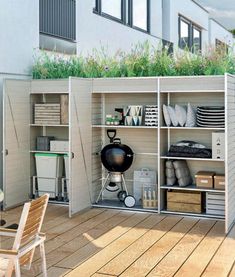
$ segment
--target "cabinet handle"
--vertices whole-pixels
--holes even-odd
[[[71,153],[71,157],[73,160],[74,156],[74,153],[72,151]]]
[[[7,156],[9,154],[8,149],[5,149],[5,156]]]

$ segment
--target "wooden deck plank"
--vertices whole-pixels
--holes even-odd
[[[119,276],[133,276],[138,277],[138,276],[142,277],[147,275],[165,256],[185,235],[197,222],[199,220],[187,218],[184,218],[180,221],[167,233],[157,242],[149,249],[138,259],[126,270]]]
[[[199,277],[207,266],[214,254],[216,252],[220,245],[223,241],[225,236],[224,231],[224,222],[217,222],[210,231],[207,235],[198,246],[178,271],[175,275],[177,277]]]
[[[214,221],[208,221],[200,220],[184,237],[163,259],[147,276],[156,277],[154,276],[163,277],[169,277],[174,275],[180,267],[191,254],[201,241],[206,235],[216,222]]]
[[[114,275],[118,276],[125,270],[148,249],[162,237],[172,228],[174,227],[181,218],[179,217],[167,217],[164,219],[152,227],[154,228],[151,229],[139,239],[131,245],[107,264],[100,269],[98,273]],[[121,263],[120,261],[126,261]]]
[[[234,263],[235,259],[235,226],[234,226],[231,231],[225,239],[212,259],[204,272],[202,276],[205,277],[219,276],[223,277],[227,277]]]
[[[96,272],[105,264],[114,257],[126,248],[143,234],[146,230],[147,226],[152,226],[153,222],[159,221],[163,218],[161,216],[155,215],[150,216],[146,214],[137,214],[132,216],[129,220],[127,225],[123,225],[119,230],[112,229],[115,231],[113,234],[107,234],[113,236],[111,241],[115,241],[109,245],[103,242],[108,240],[106,239],[102,240],[102,237],[96,241],[95,245],[100,250],[88,260],[84,262],[79,266],[68,274],[69,277],[76,276],[84,276],[82,277],[90,276]],[[114,233],[116,237],[113,237]]]
[[[62,277],[70,271],[70,269],[61,268],[57,267],[51,267],[50,269],[49,267],[47,274],[48,272],[48,277]],[[37,276],[39,277],[43,277],[43,275],[41,274],[39,275]]]

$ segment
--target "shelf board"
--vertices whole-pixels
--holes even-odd
[[[92,125],[93,128],[120,128],[127,129],[125,128],[134,129],[158,129],[158,127],[156,126],[134,126],[118,125]]]
[[[31,127],[69,127],[69,126],[68,124],[64,125],[66,124],[56,124],[58,125],[54,124],[30,124]]]
[[[180,212],[176,212],[165,210],[161,210],[161,213],[164,214],[178,215],[185,216],[191,216],[196,217],[211,218],[216,219],[225,220],[225,216],[218,215],[214,215],[205,213],[196,213]]]
[[[48,95],[53,94],[59,94],[59,95],[63,94],[67,94],[68,96],[69,92],[55,92],[57,91],[53,92],[55,91],[47,92],[42,92],[44,91],[40,92],[32,92],[29,94],[34,95],[40,94],[38,95],[46,94],[50,94]]]
[[[182,93],[180,94],[185,93],[224,93],[224,90],[205,90],[201,89],[199,90],[182,90],[184,91],[180,90],[162,90],[159,92],[164,93]]]
[[[142,91],[125,91],[121,90],[123,91],[94,91],[91,93],[96,94],[130,94],[128,93],[135,94],[143,94],[154,93],[154,94],[158,93],[157,89],[156,91],[144,91],[146,90]]]
[[[45,151],[31,150],[30,153],[43,153],[58,154],[67,154],[70,152],[62,151],[63,152],[57,151]]]
[[[185,160],[200,161],[218,162],[223,162],[225,161],[224,159],[220,159],[204,158],[199,158],[183,157],[174,157],[164,156],[159,157],[162,159],[180,160]]]
[[[176,185],[171,186],[163,185],[162,184],[161,189],[165,189],[182,190],[194,191],[207,192],[224,193],[226,192],[224,190],[220,190],[205,188],[200,188],[196,187],[196,185],[192,184],[194,185],[190,185],[185,187],[180,187]]]
[[[225,130],[225,128],[220,128],[212,127],[214,128],[202,127],[171,127],[163,126],[159,128],[162,128],[160,129],[175,130]]]

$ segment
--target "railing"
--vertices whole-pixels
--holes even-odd
[[[61,38],[72,41],[76,41],[76,0],[40,0],[39,3],[40,6],[39,13],[40,33]]]

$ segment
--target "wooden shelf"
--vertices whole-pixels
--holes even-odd
[[[214,128],[202,127],[171,127],[163,126],[159,128],[162,128],[160,129],[175,130],[225,130],[225,128],[220,128],[212,127]]]
[[[189,93],[224,93],[224,90],[206,90],[200,89],[202,90],[184,90],[186,91],[178,90],[161,90],[160,93],[182,93],[180,94]]]
[[[57,151],[45,151],[31,150],[30,153],[42,153],[57,154],[67,154],[70,152],[62,151],[63,152]]]
[[[152,93],[156,94],[158,93],[157,89],[156,91],[94,91],[91,93],[96,94],[130,94],[128,93],[135,94],[146,94],[151,93],[152,95]]]
[[[211,218],[223,220],[225,219],[225,216],[218,215],[214,215],[205,213],[196,213],[180,212],[176,212],[165,210],[161,210],[161,213],[164,214],[178,215],[196,217]]]
[[[93,128],[118,128],[122,129],[120,128],[128,129],[126,128],[133,129],[158,129],[158,127],[156,126],[134,126],[118,125],[92,125]]]
[[[212,189],[206,188],[201,188],[195,187],[197,186],[193,184],[185,187],[181,187],[176,185],[171,186],[163,185],[162,184],[161,189],[165,189],[180,190],[196,191],[205,192],[210,192],[221,193],[225,193],[225,191],[223,190]]]
[[[222,159],[218,159],[206,158],[200,158],[184,157],[174,157],[162,156],[159,158],[164,159],[179,160],[185,160],[200,161],[218,162],[223,162],[226,160]]]
[[[60,124],[56,125],[55,123],[55,125],[51,124],[30,124],[31,127],[69,127],[69,126],[67,123],[66,125]]]

